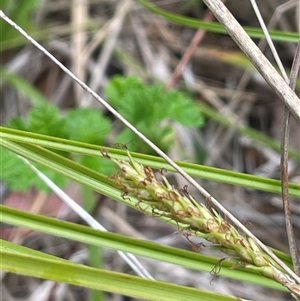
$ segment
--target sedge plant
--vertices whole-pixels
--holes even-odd
[[[162,181],[157,179],[153,170],[148,166],[144,166],[136,162],[128,152],[129,161],[112,159],[103,149],[102,153],[109,158],[119,166],[120,170],[117,174],[111,177],[115,186],[121,190],[123,197],[132,196],[138,199],[137,207],[144,210],[140,205],[145,205],[148,210],[150,209],[153,216],[165,217],[177,223],[180,231],[182,231],[187,238],[192,234],[203,238],[212,243],[222,251],[237,259],[237,266],[259,271],[263,275],[281,284],[289,289],[295,296],[300,296],[300,287],[293,282],[280,268],[251,238],[241,235],[234,226],[228,222],[215,210],[207,205],[199,204],[189,193],[186,187],[179,190],[170,184],[164,175],[161,173]],[[209,198],[206,203],[209,204]]]
[[[142,210],[144,204],[148,206],[151,210],[153,216],[166,218],[172,220],[177,223],[180,230],[184,233],[188,239],[190,235],[194,234],[204,238],[216,245],[221,250],[237,258],[237,264],[249,269],[257,270],[263,275],[285,286],[295,295],[299,295],[299,288],[281,269],[274,260],[264,253],[260,246],[250,237],[240,235],[238,231],[229,223],[218,214],[216,210],[197,203],[195,199],[189,194],[186,188],[180,190],[176,189],[162,176],[163,181],[157,180],[151,168],[138,164],[134,161],[128,152],[129,162],[122,160],[113,160],[122,169],[119,174],[112,177],[112,181],[117,188],[121,190],[124,198],[128,196],[135,196],[138,200],[136,206]],[[85,85],[83,83],[82,87],[92,94],[98,100],[104,101],[99,97]],[[77,78],[72,75],[72,78],[79,82]],[[122,121],[128,126],[123,117]],[[116,113],[114,110],[110,109],[111,112]],[[107,154],[104,156],[111,158]],[[207,202],[211,201],[208,197]]]

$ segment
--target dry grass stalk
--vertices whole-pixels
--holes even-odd
[[[214,209],[210,209],[203,204],[199,204],[188,192],[186,188],[179,190],[172,186],[162,174],[163,181],[159,181],[150,167],[142,165],[133,160],[133,159],[128,151],[129,162],[110,158],[106,152],[102,153],[120,167],[120,172],[116,175],[112,176],[113,184],[122,191],[123,196],[135,196],[138,200],[137,207],[143,211],[140,205],[142,204],[150,206],[153,215],[158,217],[163,216],[169,218],[178,224],[183,225],[183,230],[186,234],[187,238],[191,234],[204,238],[217,246],[222,251],[230,255],[234,259],[238,258],[238,266],[259,271],[263,275],[276,281],[289,289],[295,295],[300,296],[300,289],[287,275],[283,273],[275,262],[266,254],[262,250],[251,238],[242,235],[218,213]]]

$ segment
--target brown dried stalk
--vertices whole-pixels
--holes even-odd
[[[128,151],[129,162],[121,160],[110,158],[107,153],[103,151],[103,155],[107,157],[117,164],[120,168],[120,172],[112,177],[114,186],[118,188],[122,191],[123,196],[135,196],[138,200],[137,207],[144,212],[140,205],[142,204],[150,207],[152,211],[152,216],[162,217],[166,217],[181,225],[183,231],[187,233],[187,237],[191,234],[204,238],[217,246],[222,251],[239,259],[239,266],[259,271],[263,275],[272,279],[286,287],[295,295],[300,296],[300,287],[293,282],[287,275],[283,273],[275,262],[249,237],[244,236],[239,233],[234,226],[223,219],[214,209],[210,209],[203,204],[199,204],[188,192],[186,188],[179,190],[172,186],[162,174],[163,181],[159,181],[150,167],[142,165],[133,160],[133,159]]]
[[[287,107],[285,107],[283,118],[282,132],[281,145],[281,178],[282,196],[284,213],[289,246],[295,272],[300,277],[300,267],[299,256],[292,223],[291,205],[290,205],[288,184],[289,180],[288,165],[288,155],[289,141],[290,121],[290,117],[291,113]],[[296,85],[297,76],[299,72],[300,68],[300,42],[298,42],[292,66],[291,70],[289,86],[294,90]]]

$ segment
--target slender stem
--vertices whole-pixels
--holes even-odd
[[[178,80],[178,79],[184,70],[193,55],[197,48],[199,44],[203,39],[204,38],[207,31],[203,29],[198,29],[198,30],[194,36],[190,44],[186,50],[178,65],[176,66],[175,70],[172,75],[172,76],[169,81],[167,86],[169,89],[173,88]],[[213,15],[211,11],[208,11],[204,17],[204,21],[212,21],[214,16]]]
[[[283,117],[282,133],[281,146],[281,178],[282,196],[285,219],[287,233],[290,251],[293,262],[295,272],[299,277],[300,273],[300,268],[299,257],[293,229],[292,220],[291,208],[290,204],[288,184],[289,177],[288,170],[288,153],[289,143],[290,121],[291,114],[288,108],[285,106]],[[272,40],[269,34],[259,10],[255,0],[250,0],[254,10],[256,14],[266,37],[266,39],[277,63],[283,77],[287,83],[288,83],[292,90],[295,90],[296,80],[300,65],[300,53],[299,42],[297,47],[291,71],[291,75],[289,80],[276,50]]]
[[[251,3],[259,22],[262,29],[264,33],[265,37],[273,55],[276,62],[285,81],[288,83],[288,77],[283,66],[275,47],[271,37],[261,15],[260,11],[257,5],[256,0],[250,0]]]
[[[213,12],[215,16],[224,27],[232,38],[243,52],[244,52],[251,62],[263,77],[272,89],[280,98],[285,104],[298,121],[300,121],[300,109],[299,111],[300,100],[294,92],[276,70],[241,26],[225,6],[220,0],[202,0],[209,8]]]
[[[299,255],[297,249],[297,244],[295,238],[292,222],[291,208],[290,204],[289,195],[288,182],[289,178],[288,171],[288,154],[289,140],[290,122],[290,118],[291,114],[288,108],[286,106],[284,112],[282,131],[281,148],[281,178],[282,196],[286,227],[290,251],[292,259],[295,272],[300,277],[300,270]],[[300,41],[297,46],[292,66],[291,71],[289,86],[293,89],[295,89],[296,81],[297,77],[300,67]]]

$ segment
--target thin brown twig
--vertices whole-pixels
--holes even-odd
[[[292,258],[294,270],[297,275],[300,276],[300,270],[299,255],[297,249],[297,245],[295,239],[292,222],[291,210],[289,196],[288,183],[289,179],[288,170],[288,152],[289,142],[290,120],[291,113],[288,108],[289,107],[285,107],[283,118],[282,132],[281,147],[281,178],[282,196],[286,227],[290,252]],[[293,91],[295,88],[297,76],[300,68],[300,41],[297,46],[291,70],[289,85]]]
[[[194,36],[190,44],[187,48],[182,58],[176,67],[169,82],[167,86],[169,89],[173,88],[178,80],[179,77],[182,73],[186,65],[187,65],[198,46],[201,41],[204,37],[206,33],[206,30],[200,29],[199,29]],[[214,17],[213,13],[209,10],[204,17],[204,21],[212,21]]]

